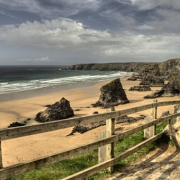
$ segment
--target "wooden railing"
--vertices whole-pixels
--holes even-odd
[[[154,127],[158,124],[162,122],[168,122],[171,120],[179,117],[180,113],[178,113],[164,117],[156,119],[157,113],[157,107],[164,106],[180,104],[180,101],[175,101],[159,102],[153,101],[153,103],[145,105],[118,111],[114,111],[101,114],[94,115],[74,118],[63,120],[50,122],[42,124],[20,127],[5,129],[0,130],[0,179],[3,180],[17,175],[26,172],[60,161],[64,159],[70,158],[93,149],[100,148],[105,145],[110,146],[108,147],[109,151],[106,155],[107,157],[105,161],[98,164],[87,169],[72,175],[63,179],[82,179],[102,170],[106,168],[112,167],[116,164],[121,160],[145,146],[160,138],[162,136],[163,132],[156,135],[155,134],[151,137],[139,144],[121,154],[114,158],[113,151],[113,143],[122,139],[141,130],[144,130],[150,127]],[[106,121],[106,137],[100,140],[66,151],[62,152],[24,163],[14,165],[6,167],[3,167],[3,163],[2,148],[1,141],[15,138],[37,134],[56,130],[63,129],[69,127],[76,126],[89,123],[96,123],[98,122]],[[121,132],[122,133],[115,134],[115,125],[114,118],[139,112],[148,109],[152,109],[151,114],[151,121],[139,126],[132,129]]]

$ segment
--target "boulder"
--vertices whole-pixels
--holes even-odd
[[[123,116],[117,117],[116,120],[116,124],[124,123],[128,122],[126,123],[132,123],[136,122],[140,120],[142,120],[147,116],[141,115],[138,117],[130,117],[126,115]]]
[[[158,90],[160,91],[153,92],[152,94],[144,96],[145,99],[157,98],[158,97],[163,96],[161,95],[165,92],[162,90]]]
[[[74,115],[74,112],[72,108],[71,109],[69,101],[64,98],[63,97],[60,101],[55,103],[56,104],[51,105],[44,111],[43,112],[39,112],[36,116],[35,120],[39,122],[47,122],[57,120],[65,119],[71,117],[75,116]]]
[[[128,100],[125,92],[120,81],[120,78],[118,78],[105,85],[101,87],[100,92],[101,90],[101,94],[98,101],[94,104],[92,104],[93,107],[97,107],[108,108],[122,104],[129,103],[129,100]]]
[[[99,122],[98,120],[98,122],[86,124],[87,125],[81,125],[73,127],[72,131],[66,136],[69,136],[74,135],[76,133],[80,133],[82,134],[86,132],[94,129],[98,127],[106,125],[106,122],[105,121],[101,121]],[[115,120],[116,124],[126,123],[130,124],[128,123],[133,123],[139,121],[139,120],[143,120],[146,116],[145,115],[141,115],[138,117],[130,117],[126,115],[125,116],[121,116],[116,118]]]
[[[134,75],[132,75],[132,76],[127,79],[127,80],[132,81],[136,81],[137,79],[138,78]]]
[[[179,111],[180,113],[180,105],[178,104],[179,105],[175,105],[174,108],[174,114],[178,113]]]
[[[133,87],[132,87],[128,90],[131,91],[151,91],[151,90],[150,86],[135,86]]]
[[[148,85],[157,87],[161,87],[164,86],[164,78],[156,77],[157,76],[152,76],[149,74],[148,74],[144,76],[139,84],[140,85]]]
[[[169,124],[169,126],[168,124],[164,130],[165,135],[169,136],[173,141],[176,147],[176,148],[180,149],[180,122],[177,122],[173,125]]]
[[[14,122],[12,123],[7,127],[9,128],[22,126],[26,126],[25,125],[24,123]]]
[[[164,117],[170,115],[169,111],[163,111],[161,117]]]

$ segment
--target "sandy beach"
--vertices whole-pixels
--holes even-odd
[[[95,111],[98,111],[98,113],[102,113],[106,112],[106,109],[98,108],[88,108],[91,104],[96,102],[99,98],[100,92],[100,87],[108,82],[101,82],[85,87],[81,87],[71,90],[70,89],[66,90],[58,91],[50,93],[42,92],[38,89],[38,93],[26,96],[27,93],[21,92],[21,98],[12,98],[12,94],[7,100],[0,103],[0,128],[6,128],[11,123],[16,121],[21,122],[29,118],[33,119],[39,111],[42,111],[46,109],[45,105],[54,103],[58,101],[63,97],[70,101],[70,104],[73,109],[80,109],[80,111],[74,111],[75,117],[79,116],[90,115]],[[91,142],[97,139],[99,130],[100,131],[105,128],[103,126],[87,132],[83,134],[76,133],[76,135],[65,137],[71,132],[72,128],[65,129],[41,134],[4,141],[2,141],[3,163],[4,166],[14,165],[12,164],[20,163],[45,156],[55,153],[87,143]],[[143,99],[144,96],[153,92],[160,89],[160,87],[151,87],[152,91],[142,92],[132,91],[128,91],[129,88],[136,85],[139,85],[139,81],[127,81],[125,77],[120,80],[122,84],[130,103],[124,105],[120,105],[114,108],[117,110],[120,110],[142,105],[152,103],[153,99]],[[168,110],[173,114],[174,106],[170,106],[168,107],[163,107],[158,108],[158,116],[160,116],[163,111]],[[163,97],[157,98],[158,102],[163,101],[179,100],[179,97]],[[134,116],[138,116],[141,114],[146,115],[150,115],[150,110],[145,111],[141,112],[131,115]],[[36,124],[37,122],[31,119],[28,124],[29,125]],[[138,124],[134,123],[127,127],[129,128]],[[144,122],[137,122],[142,124]]]

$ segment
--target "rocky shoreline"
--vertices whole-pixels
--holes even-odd
[[[138,72],[144,69],[150,65],[152,65],[157,64],[161,72],[166,73],[164,74],[169,74],[172,70],[178,67],[180,67],[180,58],[176,58],[178,59],[171,59],[161,62],[132,62],[124,63],[126,62],[118,63],[99,63],[83,64],[79,64],[73,65],[69,67],[69,70],[98,70],[102,71],[109,70],[115,71],[114,70],[130,72]]]
[[[68,68],[71,70],[98,70],[102,71],[107,70],[113,70],[131,72],[137,72],[127,80],[133,81],[140,80],[140,81],[139,85],[143,85],[143,88],[142,86],[136,87],[132,87],[131,90],[135,90],[144,91],[150,90],[150,87],[162,87],[162,89],[158,91],[151,94],[145,96],[144,98],[155,98],[163,96],[167,97],[178,96],[179,96],[180,92],[180,58],[176,58],[178,59],[172,59],[159,63],[152,62],[152,63],[135,62],[125,63],[115,63],[93,64],[81,64],[73,65]],[[164,81],[168,81],[167,85]]]

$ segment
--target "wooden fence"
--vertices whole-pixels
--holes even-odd
[[[113,143],[122,139],[141,130],[148,130],[146,129],[153,126],[155,130],[156,124],[163,122],[170,122],[170,120],[180,117],[180,113],[178,113],[157,119],[157,108],[161,106],[175,105],[180,104],[180,101],[175,101],[157,102],[155,99],[152,104],[145,105],[118,111],[113,111],[101,114],[94,115],[81,117],[72,118],[64,120],[56,121],[40,124],[28,126],[18,127],[0,130],[0,179],[3,180],[17,175],[26,172],[60,161],[64,159],[70,158],[93,149],[100,148],[105,145],[108,147],[108,151],[106,153],[106,157],[104,162],[101,162],[96,165],[77,173],[67,177],[63,180],[78,179],[82,179],[91,175],[92,175],[101,170],[111,167],[111,171],[113,166],[126,157],[137,151],[141,148],[149,144],[158,139],[162,136],[163,132],[156,135],[155,134],[151,137],[139,144],[129,149],[123,153],[115,157],[113,151]],[[2,154],[2,148],[1,141],[15,138],[37,134],[56,130],[74,126],[78,126],[83,124],[92,123],[96,123],[98,122],[106,121],[106,137],[97,141],[66,151],[55,154],[24,163],[14,165],[6,167],[3,167]],[[148,109],[152,109],[151,114],[151,121],[139,126],[132,129],[121,132],[122,133],[115,134],[115,123],[114,118],[139,112]]]

